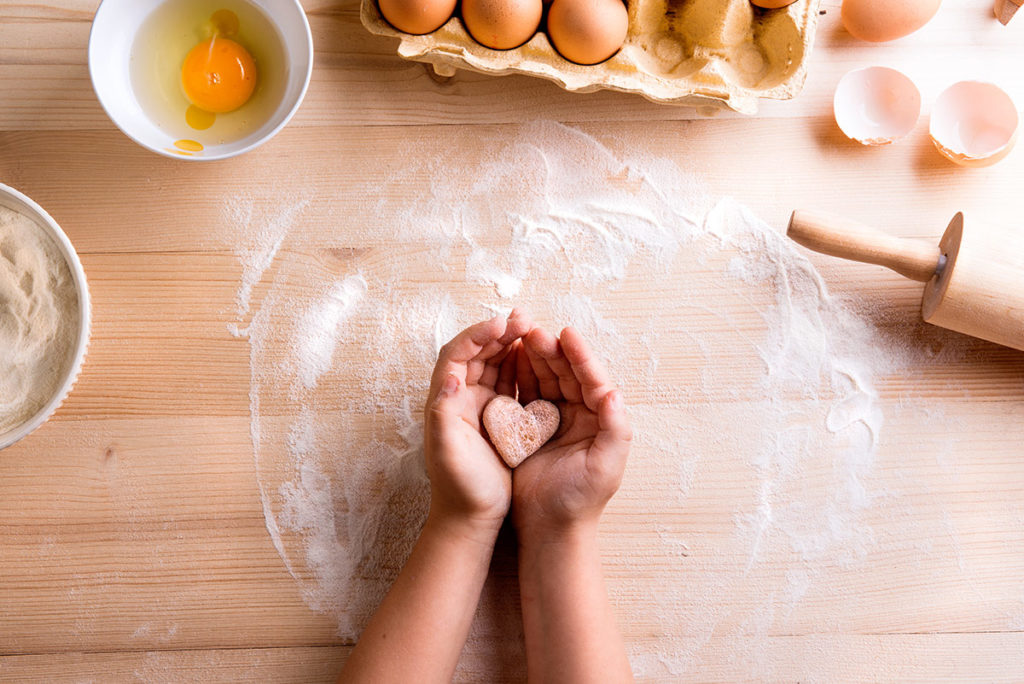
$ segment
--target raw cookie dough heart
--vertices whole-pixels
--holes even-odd
[[[514,468],[544,445],[558,429],[560,422],[559,410],[553,403],[543,400],[535,400],[523,408],[515,398],[507,396],[497,396],[486,405],[482,415],[483,424],[492,443],[509,467]]]

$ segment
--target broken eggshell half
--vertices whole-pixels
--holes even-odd
[[[890,144],[908,134],[914,127],[920,115],[921,107],[921,97],[918,88],[906,75],[892,68],[873,66],[852,71],[843,76],[836,88],[833,102],[835,119],[839,127],[846,136],[865,145],[877,146]]]
[[[962,81],[952,85],[940,94],[932,110],[929,131],[933,142],[940,153],[955,163],[967,167],[982,167],[994,164],[1009,154],[1016,140],[1020,119],[1018,111],[1011,97],[1003,90],[992,83],[977,81]]]

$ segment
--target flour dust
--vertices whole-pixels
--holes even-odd
[[[883,502],[899,497],[880,481],[875,461],[886,423],[875,382],[910,362],[913,353],[885,340],[869,319],[830,295],[814,267],[777,231],[731,198],[711,199],[696,180],[665,159],[617,153],[577,129],[542,122],[519,128],[517,134],[453,133],[456,138],[490,137],[465,148],[493,150],[468,164],[456,151],[420,161],[360,189],[374,199],[366,214],[333,233],[304,228],[317,203],[302,197],[293,206],[260,211],[236,204],[226,214],[251,241],[238,253],[242,269],[237,316],[228,327],[250,344],[252,444],[268,531],[309,606],[335,617],[341,637],[355,639],[401,567],[424,519],[429,493],[422,463],[421,408],[438,347],[464,326],[519,305],[548,327],[577,326],[598,350],[627,395],[637,438],[626,478],[603,523],[610,591],[629,638],[633,666],[640,677],[694,676],[708,650],[736,637],[737,672],[770,677],[770,665],[749,639],[797,628],[840,629],[846,625],[842,610],[824,619],[813,607],[880,545],[872,526]],[[488,586],[471,638],[504,645],[497,662],[472,664],[476,673],[496,668],[523,674],[515,579],[507,570]],[[628,508],[645,516],[620,516]]]

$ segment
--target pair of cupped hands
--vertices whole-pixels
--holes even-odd
[[[619,488],[632,436],[621,393],[579,332],[567,327],[558,337],[534,324],[527,314],[515,308],[507,318],[501,316],[470,326],[441,348],[432,377],[425,418],[425,462],[431,485],[431,516],[458,522],[470,532],[496,533],[510,510],[518,534],[544,538],[595,526],[607,502]],[[559,408],[561,423],[553,438],[513,471],[501,460],[482,428],[481,418],[485,405],[497,395],[512,396],[524,405],[538,398],[553,402]]]

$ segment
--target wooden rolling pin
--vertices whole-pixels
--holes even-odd
[[[1024,231],[1002,233],[974,224],[965,232],[963,213],[954,215],[937,247],[917,240],[896,238],[857,222],[827,214],[799,210],[793,212],[787,232],[789,237],[812,250],[834,256],[887,267],[908,278],[925,283],[922,305],[922,318],[929,323],[1024,351]]]

